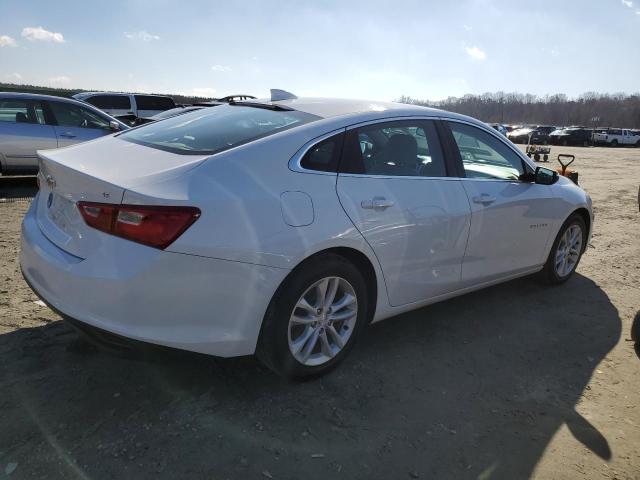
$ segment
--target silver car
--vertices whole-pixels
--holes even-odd
[[[36,173],[38,169],[37,150],[52,149],[90,140],[129,128],[128,126],[92,106],[75,100],[52,96],[33,94],[0,92],[0,173],[4,175]]]

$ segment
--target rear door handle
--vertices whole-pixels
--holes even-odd
[[[385,197],[374,197],[373,199],[367,200],[363,200],[361,203],[361,207],[364,209],[385,210],[385,209],[393,206],[394,202],[386,199]]]
[[[479,204],[488,205],[496,201],[496,198],[491,196],[487,194],[481,194],[480,196],[476,196],[472,198],[472,201]]]
[[[73,138],[77,137],[71,132],[63,132],[65,133],[61,133],[60,136],[66,138]]]

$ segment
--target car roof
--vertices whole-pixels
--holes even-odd
[[[428,115],[432,114],[436,115],[443,112],[436,109],[414,105],[391,102],[360,100],[337,98],[302,97],[290,99],[273,101],[267,99],[246,100],[246,103],[256,102],[257,103],[287,106],[293,109],[321,117],[325,118],[362,113],[389,112],[397,113],[399,115]]]
[[[138,93],[116,92],[112,92],[95,91],[91,92],[80,92],[74,95],[75,98],[82,98],[97,95],[103,95],[107,96],[116,95],[120,96],[121,95],[141,95],[154,97],[173,98],[168,95],[150,94],[142,93]]]
[[[59,96],[40,94],[35,93],[15,92],[0,92],[0,95],[5,98],[15,98],[44,100],[59,101],[63,101],[71,103],[80,104],[84,106],[87,105],[83,102],[81,102],[73,98]]]

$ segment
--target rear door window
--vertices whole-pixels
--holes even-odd
[[[0,122],[19,123],[44,124],[45,120],[41,103],[36,101],[17,99],[0,99]]]
[[[342,173],[353,173],[369,175],[400,176],[443,177],[447,175],[444,159],[435,127],[432,121],[420,120],[407,120],[402,121],[379,123],[349,130],[346,135],[340,169]]]
[[[156,96],[144,95],[135,95],[136,106],[138,110],[153,110],[162,111],[170,109],[175,108],[175,102],[169,97]]]
[[[118,138],[135,143],[175,153],[200,155],[216,153],[314,121],[322,118],[311,114],[294,110],[286,111],[226,104],[212,108],[207,108],[157,122],[120,134]]]

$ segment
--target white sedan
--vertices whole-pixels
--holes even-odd
[[[26,281],[46,303],[82,329],[108,341],[130,339],[224,357],[255,354],[270,368],[289,378],[325,373],[344,359],[367,324],[483,287],[538,272],[548,283],[563,283],[573,274],[590,237],[593,218],[590,196],[571,181],[535,164],[495,130],[469,117],[428,108],[392,103],[305,98],[279,92],[272,99],[237,102],[197,111],[70,148],[40,152],[39,192],[23,222],[21,264]]]

